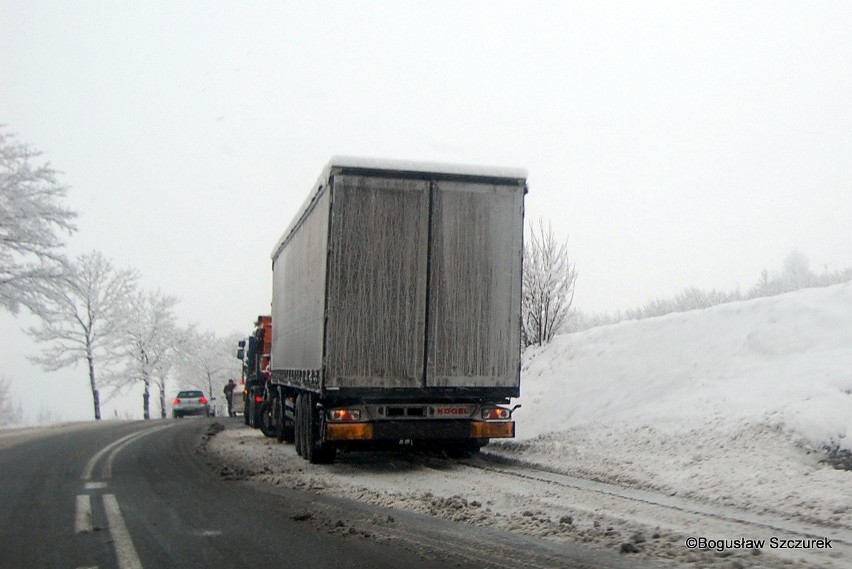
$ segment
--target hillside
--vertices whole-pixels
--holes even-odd
[[[808,290],[639,321],[629,321],[557,338],[548,346],[526,352],[522,380],[522,409],[517,412],[519,438],[530,439],[542,434],[595,424],[647,425],[667,431],[722,428],[747,424],[771,424],[797,434],[815,446],[831,444],[852,450],[852,377],[852,282],[841,285]]]
[[[526,352],[522,377],[522,408],[517,411],[518,440],[488,446],[489,451],[560,472],[641,488],[651,488],[677,495],[800,519],[819,519],[852,528],[852,495],[848,492],[852,471],[836,470],[825,463],[828,448],[852,450],[852,282],[640,321],[631,321],[556,338],[549,346]]]

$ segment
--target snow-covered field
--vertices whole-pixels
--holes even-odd
[[[852,450],[852,282],[635,322],[627,322],[557,338],[547,347],[528,350],[524,359],[517,439],[489,445],[484,459],[459,462],[382,456],[341,459],[331,467],[308,466],[287,446],[276,445],[256,431],[230,428],[211,440],[210,450],[226,463],[225,474],[306,488],[542,537],[584,543],[596,548],[629,549],[634,556],[716,567],[799,566],[852,567],[852,473],[825,464],[826,448]],[[730,549],[688,550],[683,541],[689,536],[720,540],[825,537],[834,540],[831,550]]]

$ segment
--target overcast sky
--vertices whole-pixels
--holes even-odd
[[[527,220],[545,219],[568,244],[580,275],[574,305],[586,312],[631,308],[689,287],[748,290],[764,267],[775,270],[794,248],[806,253],[814,270],[852,267],[852,2],[370,2],[80,1],[0,0],[0,121],[21,140],[39,148],[72,188],[67,203],[79,212],[79,232],[68,242],[71,254],[99,248],[118,265],[138,268],[146,285],[181,297],[180,318],[221,334],[249,330],[256,314],[269,312],[271,275],[269,253],[330,157],[338,154],[527,168],[528,173]],[[20,385],[45,374],[28,366],[20,354],[36,348],[18,331],[22,321],[0,314],[0,372]],[[67,418],[91,417],[83,367],[71,371],[83,409],[57,412]]]

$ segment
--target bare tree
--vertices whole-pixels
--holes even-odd
[[[64,269],[61,251],[64,245],[61,233],[72,234],[76,229],[73,220],[77,214],[62,204],[68,189],[57,181],[57,172],[47,164],[32,164],[41,154],[28,146],[18,142],[0,126],[0,306],[15,314],[21,304],[30,305],[32,291],[37,283],[61,275]]]
[[[166,295],[159,290],[138,292],[128,299],[128,315],[124,320],[122,329],[125,339],[123,353],[127,363],[126,369],[119,375],[119,383],[134,384],[140,381],[144,384],[143,401],[143,419],[150,419],[150,404],[151,384],[159,385],[161,416],[165,418],[165,407],[164,394],[166,380],[171,370],[178,332],[174,308],[178,301],[177,297]]]
[[[566,322],[570,314],[573,301],[576,280],[578,275],[574,264],[570,262],[567,249],[567,240],[561,243],[557,241],[550,226],[546,228],[540,219],[537,230],[531,226],[530,237],[525,245],[524,259],[522,307],[522,337],[525,345],[537,344],[542,345],[550,341]]]
[[[30,327],[27,331],[36,341],[49,343],[50,347],[39,355],[30,359],[48,371],[55,371],[85,361],[87,365],[96,421],[101,419],[98,383],[96,376],[96,365],[108,365],[115,362],[120,356],[119,348],[123,339],[122,331],[127,309],[126,300],[135,293],[138,277],[136,271],[124,269],[118,270],[100,252],[95,251],[79,256],[62,277],[41,282],[37,290],[37,303],[33,308],[40,321],[40,327]]]

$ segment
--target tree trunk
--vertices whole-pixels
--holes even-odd
[[[166,408],[165,389],[165,385],[164,383],[159,386],[160,410],[161,408],[161,418],[164,419],[166,418]]]
[[[213,393],[213,389],[212,374],[209,372],[207,372],[208,396],[211,400],[211,403],[214,397]],[[215,414],[216,406],[214,402],[213,406],[214,412],[214,416]]]
[[[150,419],[150,385],[149,380],[146,379],[144,383],[143,404],[143,417],[146,421]]]
[[[99,397],[99,392],[97,388],[93,359],[93,357],[90,352],[87,357],[89,371],[90,385],[92,393],[94,409],[95,420],[101,420],[100,404]]]

